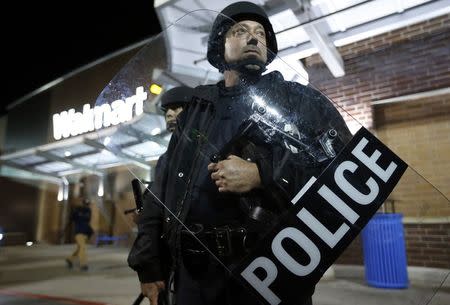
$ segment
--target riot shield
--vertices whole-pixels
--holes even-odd
[[[139,233],[130,255],[138,262],[144,251],[156,256],[154,269],[166,276],[167,270],[183,268],[203,276],[212,263],[219,269],[218,277],[239,284],[241,289],[263,304],[301,304],[311,297],[315,286],[326,271],[358,236],[374,215],[393,216],[384,212],[391,202],[396,202],[396,211],[408,219],[395,232],[382,225],[371,233],[365,230],[364,255],[383,250],[384,245],[366,246],[377,239],[397,238],[396,243],[404,248],[403,225],[411,235],[421,229],[426,232],[427,218],[449,212],[448,191],[438,189],[359,122],[340,105],[333,102],[290,64],[279,58],[270,45],[271,37],[262,26],[249,25],[209,10],[199,10],[185,15],[143,47],[106,86],[97,99],[94,111],[96,135],[95,143],[106,151],[104,157],[125,165],[147,190],[141,215]],[[160,107],[161,97],[168,90],[182,85],[196,88],[177,120],[177,127],[173,134],[167,131],[163,112]],[[392,262],[386,257],[371,267],[381,272],[389,264],[407,264],[401,254]],[[447,273],[434,278],[437,289],[444,283]],[[407,251],[413,251],[420,243],[408,240]],[[434,255],[432,248],[422,248],[422,256]],[[422,297],[424,305],[433,294],[427,291]],[[230,47],[228,43],[235,47],[234,53],[224,55]],[[260,62],[271,61],[266,70]],[[220,27],[215,27],[214,20],[221,20]],[[136,263],[136,269],[142,270],[144,263],[140,266]],[[384,229],[388,231],[388,237],[382,235]],[[212,67],[210,61],[223,73]]]

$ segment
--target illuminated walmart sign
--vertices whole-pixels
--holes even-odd
[[[118,100],[114,101],[110,104],[106,103],[102,105],[96,106],[92,109],[89,104],[84,104],[82,112],[77,112],[73,109],[56,114],[53,115],[53,135],[55,140],[59,140],[62,138],[66,138],[77,135],[126,122],[131,120],[135,116],[139,115],[143,113],[143,102],[147,99],[147,95],[142,86],[137,88],[136,89],[136,94],[124,100]]]

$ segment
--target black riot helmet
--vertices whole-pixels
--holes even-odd
[[[233,24],[245,20],[250,20],[258,22],[263,26],[266,33],[266,38],[267,48],[272,52],[268,52],[266,65],[268,65],[274,58],[278,50],[275,33],[268,17],[264,10],[254,3],[244,1],[234,3],[224,8],[216,18],[212,27],[208,42],[207,58],[210,64],[217,68],[222,72],[226,69],[227,66],[224,59],[225,39],[226,34]]]
[[[168,109],[172,107],[176,107],[180,106],[182,107],[190,101],[191,101],[193,97],[193,93],[194,89],[186,86],[179,86],[181,87],[177,87],[170,89],[164,93],[163,94],[161,98],[161,110],[165,111],[166,113]]]

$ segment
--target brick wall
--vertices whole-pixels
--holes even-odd
[[[310,83],[321,90],[367,128],[373,128],[373,114],[370,102],[378,100],[446,87],[450,86],[450,54],[448,46],[450,39],[450,14],[391,32],[338,48],[344,62],[346,75],[335,79],[317,54],[305,59],[304,63],[310,77]],[[343,113],[346,120],[350,119],[347,114]]]
[[[34,240],[36,231],[35,227],[36,219],[35,215],[38,209],[38,202],[37,198],[39,193],[39,188],[26,184],[20,183],[14,180],[4,177],[0,177],[0,192],[1,196],[0,205],[0,228],[5,235],[4,239],[0,243],[4,245],[24,245],[25,242],[29,240]]]
[[[421,175],[423,178],[409,168],[390,197],[394,201],[395,209],[405,215],[407,222],[404,226],[408,260],[408,265],[432,267],[450,268],[450,250],[449,246],[450,236],[450,203],[443,195],[450,197],[450,95],[435,97],[386,105],[379,105],[374,108],[377,136]],[[427,224],[422,222],[430,220],[439,222]],[[431,184],[437,187],[440,191],[436,190]]]
[[[362,265],[364,264],[362,248],[362,234],[359,234],[344,252],[338,259],[336,262],[337,264],[358,265]]]
[[[318,55],[311,56],[304,61],[312,84],[320,89],[348,113],[343,113],[344,118],[349,122],[351,115],[368,128],[372,129],[379,138],[444,194],[450,198],[450,96],[439,96],[391,104],[372,106],[372,102],[389,98],[450,87],[450,50],[448,46],[450,39],[450,14],[338,48],[344,60],[346,75],[339,78],[333,77]],[[447,199],[416,173],[409,168],[389,199],[393,200],[396,211],[404,214],[406,222],[404,226],[408,260],[408,265],[446,268],[450,268],[450,256],[448,246],[450,239],[450,205]],[[363,264],[361,240],[359,236],[336,262],[343,264]]]
[[[442,268],[450,268],[450,223],[445,224],[405,224],[404,228],[405,234],[407,252],[409,265]]]
[[[436,97],[385,105],[379,105],[375,107],[376,129],[378,138],[404,159],[408,164],[433,185],[437,187],[444,195],[450,198],[450,94]],[[450,204],[444,196],[423,179],[410,169],[408,170],[390,197],[394,202],[396,209],[404,213],[406,217],[443,217],[450,216]]]

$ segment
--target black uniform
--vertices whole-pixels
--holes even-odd
[[[288,124],[294,125],[299,132],[293,135],[306,143],[311,142],[324,132],[333,128],[338,134],[337,151],[352,137],[343,119],[330,102],[315,90],[296,83],[284,81],[280,73],[274,72],[261,77],[241,80],[240,84],[231,88],[225,88],[223,83],[195,88],[195,99],[182,112],[177,129],[172,138],[165,156],[161,159],[152,192],[182,221],[196,231],[210,232],[213,228],[227,225],[234,231],[246,227],[248,216],[242,208],[241,200],[243,195],[219,193],[207,169],[210,156],[215,153],[238,132],[240,123],[253,114],[255,97],[262,97],[267,105],[273,105],[283,117],[283,121],[279,127],[282,131]],[[166,279],[170,267],[176,267],[178,304],[249,304],[254,298],[248,295],[232,281],[230,282],[228,273],[206,253],[197,254],[184,250],[192,248],[203,249],[185,241],[184,228],[169,212],[161,207],[160,203],[149,196],[145,203],[138,236],[128,258],[129,265],[137,271],[141,282],[150,282]],[[275,214],[281,213],[284,207],[273,202],[289,202],[313,174],[316,178],[331,160],[317,160],[309,151],[289,148],[288,144],[275,134],[271,137],[255,136],[251,141],[254,152],[250,151],[251,161],[257,164],[264,189],[253,194],[265,208]],[[223,256],[206,235],[198,234],[213,253],[229,266],[238,262],[245,252],[235,253]],[[308,304],[314,289],[304,292],[303,304]]]

